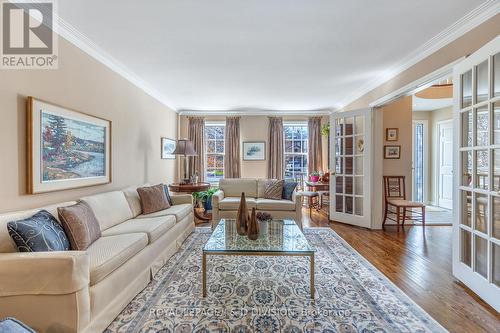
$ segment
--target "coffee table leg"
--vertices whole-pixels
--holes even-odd
[[[315,282],[314,274],[315,276],[314,269],[314,255],[313,253],[310,257],[310,285],[311,299],[314,299],[315,295]]]
[[[206,297],[206,255],[207,254],[203,253],[202,260],[202,297]]]

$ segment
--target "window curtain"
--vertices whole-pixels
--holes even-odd
[[[281,117],[269,117],[269,147],[268,178],[273,179],[283,179],[284,171],[283,158],[284,160],[284,150],[283,127],[283,121]]]
[[[199,177],[199,181],[203,181],[205,176],[204,160],[204,149],[205,131],[204,118],[200,117],[189,117],[188,130],[188,139],[192,142],[197,153],[197,156],[193,156],[189,157],[189,170],[192,175],[195,171]]]
[[[321,117],[310,117],[308,120],[308,171],[309,173],[322,171],[322,148],[321,125]]]
[[[239,123],[240,117],[226,117],[225,140],[225,145],[224,168],[224,178],[241,178],[240,152],[240,125]]]

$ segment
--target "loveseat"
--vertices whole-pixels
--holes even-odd
[[[247,208],[250,210],[255,207],[257,212],[267,212],[275,219],[293,219],[302,230],[302,203],[298,193],[294,190],[290,200],[283,199],[279,200],[265,199],[264,194],[268,179],[258,179],[250,178],[232,179],[228,178],[219,180],[219,189],[212,197],[212,227],[214,228],[222,218],[236,218],[242,192],[245,193]]]
[[[0,317],[14,317],[24,322],[38,332],[102,332],[122,310],[151,280],[156,273],[176,251],[184,240],[194,229],[193,209],[191,195],[172,195],[173,207],[147,215],[142,215],[140,199],[135,186],[121,191],[114,191],[81,198],[91,207],[99,223],[102,235],[84,251],[36,252],[19,252],[7,231],[7,222],[27,218],[43,208],[57,218],[57,207],[68,206],[76,202],[66,202],[36,209],[0,215]]]

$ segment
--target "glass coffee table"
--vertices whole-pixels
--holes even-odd
[[[203,248],[202,265],[202,295],[206,298],[206,275],[207,255],[235,255],[258,256],[304,256],[310,258],[310,298],[314,299],[315,290],[314,283],[314,261],[315,249],[310,246],[302,231],[293,220],[273,220],[260,222],[260,232],[257,240],[251,240],[245,235],[242,236],[237,233],[236,226],[236,221],[231,219],[221,219],[211,236]]]

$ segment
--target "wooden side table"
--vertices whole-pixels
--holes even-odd
[[[192,194],[194,192],[200,192],[205,191],[209,189],[211,185],[208,183],[198,182],[200,183],[192,183],[188,184],[174,183],[168,185],[169,189],[171,192]],[[194,206],[194,215],[197,219],[202,221],[207,222],[211,220],[211,216],[207,215],[205,211],[203,215],[199,214]]]

